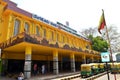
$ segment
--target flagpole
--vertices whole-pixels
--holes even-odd
[[[106,30],[106,35],[108,40],[110,52],[111,57],[110,55],[112,63],[113,67],[114,66],[113,57],[112,56],[112,52],[110,40],[108,32],[107,25],[105,26]],[[105,20],[104,12],[103,8],[102,10],[104,18]],[[116,75],[114,73],[114,76],[115,80],[116,80]],[[106,23],[106,22],[105,21],[105,23]]]

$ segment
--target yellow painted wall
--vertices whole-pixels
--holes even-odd
[[[62,30],[58,28],[47,24],[42,22],[28,17],[24,15],[11,10],[7,10],[3,11],[3,9],[6,5],[7,4],[4,3],[0,4],[0,19],[4,20],[2,21],[0,21],[0,43],[4,42],[9,39],[11,38],[11,40],[15,40],[17,38],[13,35],[14,33],[15,20],[17,19],[21,22],[20,23],[19,33],[21,33],[25,32],[25,23],[28,23],[29,27],[29,32],[26,34],[30,34],[31,36],[35,36],[35,38],[39,39],[37,40],[41,40],[41,38],[44,38],[48,40],[49,42],[49,44],[56,44],[57,41],[59,46],[60,47],[64,48],[62,47],[66,44],[70,46],[69,47],[82,48],[83,50],[87,50],[86,49],[86,46],[89,46],[89,49],[87,49],[88,50],[91,50],[91,43],[88,41],[80,37],[78,37],[72,34]],[[13,53],[7,52],[9,53],[3,53],[2,58],[13,59],[25,59],[25,53],[21,53],[17,52],[18,53]],[[44,56],[39,54],[37,55],[34,53],[32,53],[32,60],[51,60],[52,62],[53,58],[52,56]],[[36,29],[37,25],[39,27],[39,31],[40,35],[37,35],[36,32],[37,32]],[[81,58],[77,58],[76,61],[80,61],[82,60]],[[70,55],[69,54],[71,53],[65,53],[65,50],[63,50],[64,54]],[[44,37],[44,31],[46,31],[46,37]],[[60,61],[63,58],[59,56],[58,56]],[[25,35],[18,35],[22,37]],[[85,54],[84,52],[80,52],[80,53]],[[77,53],[79,53],[74,51],[76,55]],[[37,49],[38,51],[40,50],[38,49]],[[52,37],[53,34],[53,39]],[[34,47],[36,46],[31,46]],[[57,39],[58,37],[58,41]],[[24,43],[23,45],[25,45]],[[20,49],[20,46],[19,47]]]
[[[0,22],[0,25],[5,26],[3,27],[5,28],[0,28],[1,32],[0,30],[0,33],[2,33],[2,37],[1,35],[0,40],[2,42],[12,37],[15,37],[13,36],[14,30],[14,24],[16,19],[20,20],[20,28],[19,33],[25,32],[24,31],[25,22],[27,22],[30,26],[30,30],[28,34],[36,34],[36,26],[40,27],[39,28],[40,36],[38,36],[43,38],[44,36],[43,37],[44,33],[44,30],[46,30],[46,37],[44,37],[48,40],[49,40],[50,43],[55,44],[57,42],[59,43],[60,47],[63,47],[63,45],[67,44],[71,47],[75,47],[77,48],[82,47],[80,48],[86,49],[86,46],[89,45],[91,50],[91,43],[81,38],[71,34],[72,33],[69,33],[59,29],[52,26],[36,20],[32,19],[21,14],[13,11],[11,10],[6,10],[2,16],[4,17],[4,20],[3,25]],[[57,34],[59,34],[59,41],[57,41]],[[54,36],[52,40],[52,32]]]
[[[19,53],[15,54],[17,53],[13,53],[7,52],[9,53],[3,53],[2,58],[5,59],[17,59],[24,60],[25,56],[23,53]]]
[[[24,60],[25,58],[25,54],[23,53],[19,53],[15,54],[17,53],[13,53],[7,52],[9,53],[3,53],[2,58],[5,59],[15,59]],[[53,56],[48,56],[42,55],[38,54],[40,55],[32,55],[32,60],[45,60],[52,61],[53,60]],[[33,54],[34,54],[34,53],[33,52]]]
[[[53,60],[53,57],[51,56],[37,55],[32,55],[32,60],[45,60],[48,61],[46,60],[51,61]]]
[[[0,0],[0,43],[6,38],[3,36],[6,36],[2,34],[5,32],[4,26],[4,22],[3,24],[5,16],[3,16],[3,11],[6,4]],[[4,37],[4,38],[3,39],[3,37]]]

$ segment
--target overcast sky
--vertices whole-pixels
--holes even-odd
[[[119,28],[120,26],[120,0],[10,0],[18,4],[19,7],[29,12],[36,14],[49,20],[56,23],[57,21],[62,23],[65,24],[67,20],[68,21],[71,28],[73,28],[78,31],[80,31],[84,29],[86,29],[90,27],[97,27],[99,23],[100,17],[102,13],[102,9],[104,9],[104,12],[107,26],[114,25]]]

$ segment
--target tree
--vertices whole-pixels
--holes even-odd
[[[120,34],[116,31],[118,30],[116,26],[112,25],[110,26],[109,26],[107,30],[108,30],[108,33],[110,42],[111,48],[113,52],[117,52],[120,51]],[[107,35],[108,34],[104,34],[102,37],[106,40],[108,40]]]
[[[96,28],[91,28],[91,27],[87,29],[83,29],[80,33],[81,34],[85,37],[87,37],[87,39],[90,35],[95,36],[97,32],[97,28],[95,27]]]
[[[111,48],[113,52],[116,52],[120,51],[120,34],[116,31],[118,30],[116,26],[115,25],[111,25],[106,28],[108,28],[108,32],[110,41]],[[99,35],[100,36],[105,40],[108,41],[107,35],[105,34],[100,35],[97,30],[98,29],[96,26],[95,28],[91,28],[82,30],[80,33],[84,36],[90,39],[92,38],[89,36],[93,36],[94,37]]]
[[[81,34],[91,40],[92,44],[92,49],[100,52],[104,52],[108,50],[108,45],[107,41],[102,38],[103,37],[97,36],[96,35],[97,33],[97,28],[88,28],[90,29],[86,29],[81,32]],[[95,36],[96,36],[96,37],[95,37]]]
[[[92,42],[92,49],[100,52],[106,52],[108,49],[108,45],[107,41],[102,38],[99,36],[95,37],[93,37]]]

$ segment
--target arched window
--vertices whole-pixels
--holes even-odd
[[[59,34],[57,32],[57,43],[59,40]]]
[[[28,23],[26,21],[25,23],[25,29],[26,33],[29,33],[29,28],[30,28]]]
[[[46,38],[46,29],[43,29],[43,37]]]
[[[14,25],[14,36],[15,36],[19,33],[20,25],[20,20],[16,19]]]
[[[54,40],[54,33],[55,32],[51,31],[51,40]]]
[[[65,41],[65,37],[63,35],[62,37],[62,41],[64,44]]]
[[[40,27],[36,26],[36,35],[39,36],[40,36],[39,28]]]

